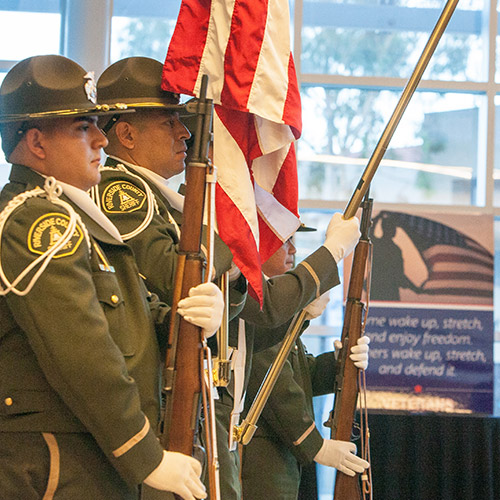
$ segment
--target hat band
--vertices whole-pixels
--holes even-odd
[[[113,105],[104,104],[102,105],[96,105],[94,108],[86,109],[79,108],[75,109],[57,110],[23,114],[7,114],[0,117],[0,122],[21,121],[32,119],[58,117],[62,117],[76,115],[96,114],[107,113],[115,111],[123,111],[128,110],[128,106],[123,103],[117,103]]]

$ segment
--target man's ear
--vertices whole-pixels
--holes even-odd
[[[24,133],[27,148],[33,155],[42,160],[46,158],[45,141],[45,137],[44,133],[40,130],[36,128],[30,128]]]
[[[136,145],[137,129],[135,126],[125,121],[118,121],[115,125],[115,134],[118,140],[123,147],[130,150],[134,149]]]

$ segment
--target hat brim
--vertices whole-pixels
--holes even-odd
[[[126,105],[121,103],[114,105],[97,105],[93,108],[81,109],[74,109],[58,110],[34,113],[14,114],[0,116],[0,123],[20,122],[22,121],[38,119],[45,119],[63,117],[97,116],[102,116],[131,113],[135,112],[135,109],[131,109]]]

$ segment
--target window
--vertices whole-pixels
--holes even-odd
[[[61,17],[59,0],[47,0],[43,2],[32,0],[18,1],[0,0],[0,59],[2,66],[0,70],[7,69],[18,61],[35,54],[50,54],[59,53],[60,47]]]
[[[43,2],[32,0],[17,1],[11,0],[0,0],[0,85],[8,70],[21,60],[34,55],[51,54],[60,53],[61,17],[59,0],[47,0]],[[3,154],[0,151],[0,187],[8,181],[9,168]]]
[[[111,62],[130,56],[142,56],[151,57],[163,62],[165,58],[169,41],[172,35],[175,25],[180,5],[180,0],[171,0],[167,2],[161,2],[157,0],[149,0],[141,2],[134,2],[127,0],[114,0],[113,5],[111,54]]]
[[[417,92],[413,97],[393,137],[389,148],[371,184],[371,194],[375,199],[393,203],[464,205],[474,204],[476,197],[478,153],[478,141],[485,141],[485,136],[478,136],[478,120],[480,109],[485,107],[484,95],[459,93]],[[369,159],[398,101],[400,93],[389,90],[373,90],[302,85],[303,133],[298,147],[299,157],[300,195],[302,199],[340,200],[349,198]],[[463,140],[463,136],[470,137],[468,141]]]

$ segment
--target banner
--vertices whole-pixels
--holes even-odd
[[[370,363],[367,373],[369,407],[381,409],[465,413],[491,413],[493,409],[493,217],[481,215],[457,215],[417,214],[383,211],[374,215],[372,228],[373,262],[369,310],[365,332],[370,338]]]

